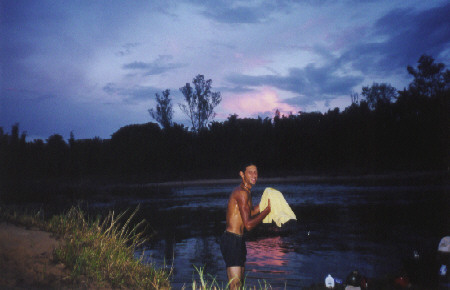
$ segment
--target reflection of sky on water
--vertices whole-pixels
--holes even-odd
[[[371,204],[383,204],[387,202],[391,204],[406,204],[414,202],[418,199],[429,199],[429,192],[440,190],[444,190],[444,187],[439,185],[424,188],[413,186],[365,186],[333,184],[287,183],[274,184],[270,183],[258,184],[252,189],[253,201],[254,204],[258,204],[263,192],[266,187],[272,187],[282,192],[287,201],[292,207],[309,205],[321,205],[348,206],[362,204],[366,205]],[[113,206],[120,202],[125,202],[130,205],[145,204],[157,204],[163,210],[171,210],[179,208],[224,208],[228,198],[235,185],[227,184],[175,187],[168,193],[150,197],[131,198],[120,201],[115,200],[104,203],[98,202],[92,205],[98,207]],[[153,192],[153,189],[143,187],[141,191]],[[415,195],[411,200],[410,196],[411,194]]]
[[[286,283],[286,278],[291,276],[295,270],[295,265],[301,264],[301,257],[298,257],[293,251],[289,244],[284,243],[283,238],[279,236],[264,238],[254,241],[247,241],[247,251],[248,251],[246,267],[247,278],[262,281],[270,279],[271,283],[276,280],[280,283]],[[298,285],[301,281],[298,279],[294,279],[297,281],[293,285]]]
[[[292,206],[309,204],[310,205],[350,205],[374,203],[379,204],[388,201],[392,203],[409,203],[408,196],[412,191],[423,195],[423,199],[428,197],[416,187],[410,186],[374,186],[368,187],[341,185],[323,184],[258,184],[252,189],[253,197],[253,203],[258,204],[263,192],[266,187],[272,187],[282,192],[288,203]],[[173,194],[170,198],[177,197],[176,203],[172,204],[169,208],[186,207],[223,207],[231,192],[234,187],[233,185],[218,185],[214,186],[190,186],[175,189]]]

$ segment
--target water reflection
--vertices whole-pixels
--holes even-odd
[[[287,265],[288,261],[286,255],[288,252],[292,252],[293,250],[284,247],[282,239],[280,236],[276,237],[267,238],[255,241],[248,241],[247,243],[248,259],[247,264],[249,268],[254,268],[275,266],[282,266]],[[258,270],[252,269],[256,272]]]
[[[269,281],[273,289],[288,289],[297,288],[304,282],[300,281],[309,279],[301,274],[299,269],[305,266],[305,260],[303,255],[295,252],[292,242],[288,237],[274,236],[251,241],[247,241],[247,251],[248,251],[246,267],[246,276],[248,280],[248,284],[253,284],[257,285],[263,281]]]

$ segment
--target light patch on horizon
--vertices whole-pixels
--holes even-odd
[[[341,111],[345,108],[351,105],[351,100],[350,96],[347,97],[343,96],[345,97],[341,97],[330,99],[315,101],[312,104],[305,106],[304,111],[307,112],[318,112],[325,113],[330,110],[334,110],[335,108],[339,108],[340,112]]]
[[[294,106],[283,102],[276,90],[270,87],[262,87],[261,89],[250,93],[235,95],[224,98],[222,102],[222,110],[229,112],[233,112],[239,116],[251,115],[252,116],[257,116],[262,114],[273,113],[278,109],[282,115],[287,115],[291,113],[296,114],[296,112],[301,111],[301,107]]]

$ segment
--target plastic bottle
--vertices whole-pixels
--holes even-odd
[[[335,284],[334,278],[329,274],[328,275],[325,279],[325,286],[328,288],[334,288]]]

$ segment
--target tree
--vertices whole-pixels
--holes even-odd
[[[419,58],[418,63],[417,70],[410,66],[407,67],[408,73],[415,77],[414,78],[413,82],[409,85],[409,89],[411,93],[419,96],[432,97],[446,89],[448,89],[450,82],[450,73],[448,69],[444,71],[445,65],[442,63],[434,63],[433,57],[427,55],[423,55]]]
[[[350,95],[352,105],[354,104],[358,104],[359,100],[359,94],[355,92],[352,92]]]
[[[49,174],[60,175],[65,173],[65,170],[68,163],[68,158],[67,160],[69,149],[66,143],[61,135],[57,134],[52,134],[47,140],[46,148],[47,150],[47,158],[46,156],[47,164],[47,169]]]
[[[156,111],[153,109],[149,109],[148,111],[152,118],[156,120],[159,124],[160,123],[163,128],[167,128],[171,127],[173,123],[172,124],[173,110],[170,96],[170,91],[171,90],[167,89],[164,91],[162,91],[162,96],[157,93],[155,94],[156,102],[157,102]]]
[[[68,142],[71,149],[72,147],[72,150],[75,143],[75,139],[73,131],[74,130],[70,131],[70,136],[68,140]]]
[[[206,127],[209,122],[212,121],[216,114],[213,109],[221,102],[221,97],[220,92],[211,92],[212,79],[205,80],[203,75],[197,75],[192,82],[194,87],[193,89],[188,82],[184,87],[181,87],[180,90],[184,96],[186,104],[179,104],[180,109],[189,117],[192,125],[192,130],[197,132]]]
[[[379,84],[374,82],[371,87],[367,86],[362,88],[362,92],[361,94],[366,100],[370,108],[373,109],[381,105],[389,104],[392,100],[397,98],[397,90],[389,84],[383,83]]]

